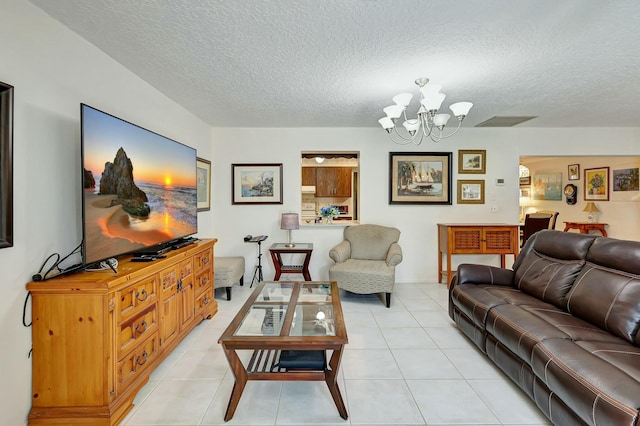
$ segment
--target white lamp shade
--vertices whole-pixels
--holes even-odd
[[[283,213],[281,216],[281,221],[280,228],[284,230],[292,230],[299,229],[299,221],[297,213]]]
[[[428,96],[421,100],[421,104],[429,111],[437,111],[440,107],[444,100],[446,95],[442,93],[430,93]]]
[[[397,105],[401,105],[403,108],[409,105],[412,99],[413,95],[410,93],[401,93],[392,98],[392,99]]]
[[[387,107],[383,109],[384,113],[390,118],[393,119],[400,117],[404,109],[404,107],[400,105],[396,104]]]
[[[450,104],[450,109],[456,117],[465,117],[469,112],[473,105],[473,103],[469,102],[459,102],[451,105]]]
[[[447,123],[450,118],[450,114],[436,114],[433,118],[433,124],[437,127],[442,127],[446,126]]]
[[[394,124],[391,118],[387,117],[384,117],[378,120],[378,121],[382,127],[386,130],[392,129],[394,126]]]
[[[420,125],[420,121],[417,119],[411,119],[404,121],[403,125],[407,131],[411,134],[413,134],[418,130]]]

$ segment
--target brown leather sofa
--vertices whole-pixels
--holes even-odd
[[[470,339],[529,396],[555,425],[640,425],[640,243],[573,233],[545,230],[533,235],[526,243],[511,270],[482,265],[464,264],[459,266],[449,290],[449,314],[464,334]]]

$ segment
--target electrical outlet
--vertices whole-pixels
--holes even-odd
[[[498,206],[496,204],[492,204],[490,207],[490,212],[494,213],[498,211]]]

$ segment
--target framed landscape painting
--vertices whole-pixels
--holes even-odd
[[[283,168],[282,163],[277,164],[232,164],[232,204],[283,204],[282,190],[283,186],[282,177]]]
[[[482,174],[486,173],[486,150],[459,150],[458,155],[458,174]]]
[[[452,153],[440,152],[391,152],[389,170],[389,204],[446,204],[451,205],[452,159]]]
[[[639,168],[628,168],[626,169],[613,170],[613,191],[636,191],[640,190],[639,177]]]
[[[485,182],[484,180],[457,180],[457,204],[484,204]]]
[[[609,167],[602,167],[598,168],[584,169],[584,201],[609,201]]]
[[[542,200],[561,201],[563,192],[562,181],[562,173],[548,173],[546,174],[538,174],[534,175],[532,180],[533,200]]]

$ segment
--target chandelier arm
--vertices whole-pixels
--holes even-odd
[[[435,137],[431,134],[430,133],[430,137],[434,142],[438,142],[443,139],[453,136],[461,127],[461,125],[462,121],[458,121],[458,124],[455,130],[449,134],[444,136],[442,131],[440,132],[440,136],[436,136],[436,139],[433,138]]]
[[[433,125],[429,125],[429,120],[427,115],[426,113],[421,117],[422,127],[422,131],[423,135],[427,137],[431,137],[433,130]]]
[[[407,145],[412,143],[416,145],[420,145],[422,141],[423,137],[422,134],[419,139],[415,136],[409,138],[405,137],[398,132],[394,126],[394,128],[393,132],[389,133],[389,136],[392,141],[393,142],[400,145]],[[398,140],[394,138],[394,133],[397,137],[401,138],[401,140]]]

